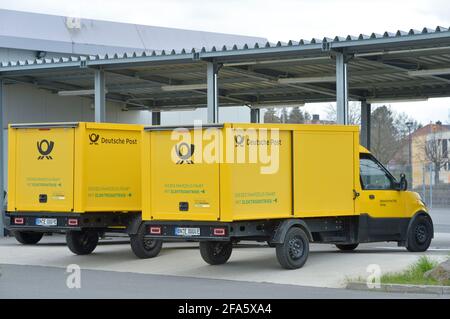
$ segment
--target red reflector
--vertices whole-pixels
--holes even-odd
[[[49,128],[40,128],[37,130],[44,131],[48,131],[51,129]]]
[[[213,230],[213,234],[216,236],[224,236],[225,234],[225,228],[214,228]]]
[[[71,226],[77,226],[78,224],[78,219],[68,219],[68,225]]]
[[[24,223],[24,218],[14,218],[14,224],[21,225],[25,224]]]
[[[160,235],[161,233],[161,227],[150,227],[150,234]]]

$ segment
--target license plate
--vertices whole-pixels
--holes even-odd
[[[200,236],[200,228],[190,228],[182,227],[179,227],[175,228],[175,235],[178,236]]]
[[[55,218],[36,218],[36,225],[41,226],[57,226],[57,219]]]

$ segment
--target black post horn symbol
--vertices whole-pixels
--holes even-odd
[[[175,149],[177,156],[181,159],[175,164],[181,164],[185,162],[188,164],[192,164],[194,163],[192,159],[190,159],[193,155],[194,154],[195,146],[194,144],[190,144],[190,145],[184,142],[177,145],[175,145]],[[183,149],[185,149],[187,153],[182,153]]]
[[[92,133],[89,135],[89,139],[91,143],[90,142],[91,146],[93,144],[97,145],[99,143],[97,143],[99,139],[100,135],[99,137],[99,134]]]
[[[37,146],[38,150],[41,155],[38,158],[38,160],[41,160],[45,158],[51,160],[53,159],[52,156],[49,155],[52,151],[54,147],[54,143],[55,142],[51,141],[50,142],[45,139],[41,141],[39,142],[37,142]],[[45,148],[42,146],[46,145]]]

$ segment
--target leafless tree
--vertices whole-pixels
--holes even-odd
[[[429,162],[433,163],[434,169],[435,174],[434,175],[435,183],[436,185],[440,183],[440,170],[445,166],[448,161],[446,154],[444,154],[443,149],[444,140],[442,132],[440,130],[440,126],[436,125],[431,128],[435,131],[427,137],[424,143],[424,149],[426,158]]]

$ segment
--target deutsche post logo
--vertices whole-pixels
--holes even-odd
[[[190,144],[190,145],[185,142],[184,142],[177,145],[175,145],[175,151],[179,159],[176,164],[184,164],[182,163],[190,164],[194,164],[193,160],[191,159],[194,153],[195,148],[195,144]]]
[[[54,147],[54,142],[52,141],[49,142],[49,141],[45,139],[40,141],[37,142],[37,147],[38,151],[42,155],[38,156],[38,160],[41,160],[45,158],[49,160],[50,160],[54,159],[50,155]]]
[[[242,147],[244,143],[245,138],[244,137],[243,135],[235,135],[234,138],[235,142],[235,146],[240,146]]]
[[[99,134],[92,133],[89,135],[90,145],[98,145],[98,141],[100,136],[99,135]]]

